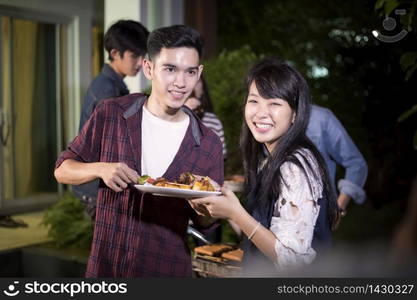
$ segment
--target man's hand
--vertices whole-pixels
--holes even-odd
[[[335,221],[333,222],[332,229],[333,231],[337,230],[340,225],[342,219],[346,214],[346,210],[348,205],[351,200],[351,197],[346,194],[341,193],[338,198],[337,200],[338,208],[339,208],[337,213]]]
[[[343,210],[346,210],[351,200],[351,197],[349,195],[342,193],[341,193],[338,198],[337,201],[338,206]]]
[[[100,173],[100,177],[107,186],[116,192],[120,192],[125,189],[126,189],[129,183],[136,183],[139,175],[136,171],[130,168],[124,163],[101,163],[99,175]]]
[[[121,191],[127,187],[129,183],[136,183],[139,176],[137,172],[129,167],[124,163],[114,163],[102,162],[86,163],[71,159],[67,159],[53,172],[58,182],[65,184],[79,185],[96,179],[101,178],[108,187],[117,192]]]

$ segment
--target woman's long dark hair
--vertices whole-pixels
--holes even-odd
[[[260,61],[251,68],[246,79],[247,90],[249,94],[250,85],[254,82],[260,95],[266,99],[280,98],[287,102],[296,115],[293,123],[287,132],[280,138],[273,151],[269,155],[266,163],[262,170],[262,179],[259,183],[259,168],[266,157],[266,147],[255,140],[245,121],[243,123],[240,143],[245,173],[246,192],[250,193],[250,188],[258,183],[260,187],[256,205],[258,207],[267,209],[268,205],[267,201],[276,200],[280,194],[282,189],[281,184],[285,181],[281,173],[280,167],[286,162],[294,163],[302,169],[307,178],[307,171],[295,154],[302,149],[308,149],[318,162],[318,170],[305,159],[304,162],[312,175],[319,174],[320,178],[315,180],[323,183],[323,196],[328,199],[329,223],[333,224],[336,217],[337,208],[336,199],[330,181],[324,160],[317,149],[305,134],[308,125],[311,105],[308,86],[305,80],[298,71],[281,60],[274,58],[268,58]]]
[[[202,86],[203,92],[200,98],[198,98],[201,102],[201,105],[195,111],[197,115],[201,118],[202,118],[205,112],[209,112],[214,113],[213,105],[211,99],[207,85],[206,81],[203,76],[204,75],[201,75],[200,80],[202,84]],[[196,96],[194,90],[189,97],[193,97],[197,98]]]

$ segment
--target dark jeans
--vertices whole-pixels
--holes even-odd
[[[87,195],[84,195],[80,197],[80,199],[81,203],[85,206],[85,210],[87,214],[91,217],[92,221],[96,220],[95,219],[96,213],[96,198],[85,196]]]

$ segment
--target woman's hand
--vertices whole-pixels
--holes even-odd
[[[244,210],[239,200],[233,192],[226,188],[221,188],[222,194],[221,196],[214,196],[202,198],[193,199],[189,200],[191,206],[198,214],[215,218],[229,219],[233,219],[235,215],[240,213],[243,209]]]

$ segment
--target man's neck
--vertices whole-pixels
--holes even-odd
[[[115,61],[111,62],[109,62],[108,64],[122,79],[127,75],[122,74],[118,69],[117,65],[113,62]]]
[[[179,109],[174,109],[161,105],[159,101],[151,94],[145,104],[146,109],[150,112],[155,116],[163,120],[171,122],[180,122],[187,118],[187,114],[183,112],[181,108]]]

